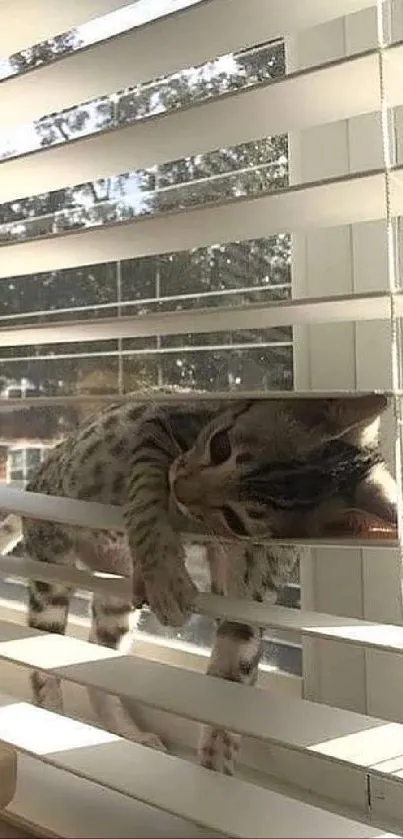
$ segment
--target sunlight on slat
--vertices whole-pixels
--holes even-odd
[[[403,755],[403,726],[396,723],[385,723],[385,725],[375,727],[365,731],[360,731],[327,741],[323,743],[308,746],[308,750],[337,759],[354,763],[360,766],[372,766],[379,761],[385,759],[387,755],[391,758]]]
[[[22,626],[0,622],[0,637],[7,639],[0,643],[0,657],[24,666],[36,667],[43,671],[49,670],[63,679],[134,699],[140,703],[185,717],[223,727],[226,723],[231,729],[268,742],[282,743],[286,749],[302,749],[363,766],[403,754],[403,726],[325,706],[266,695],[262,690],[246,688],[226,681],[206,678],[202,675],[177,668],[132,657],[73,638],[42,633]],[[245,690],[248,694],[249,710],[245,706]]]
[[[16,702],[0,708],[0,739],[2,738],[16,747],[41,755],[113,742],[120,738],[104,730],[93,727],[66,717],[56,715],[41,708],[40,726],[38,723],[38,709],[25,702]]]
[[[403,754],[388,760],[383,760],[378,763],[371,768],[379,772],[386,774],[396,774],[398,777],[401,770],[403,778]]]
[[[14,660],[26,666],[37,666],[43,669],[47,669],[115,658],[119,658],[120,654],[114,650],[85,642],[74,638],[52,634],[45,634],[32,637],[18,638],[14,640],[0,642],[0,656]],[[29,629],[25,634],[29,636]]]
[[[403,650],[403,628],[391,625],[371,624],[368,622],[367,624],[354,626],[312,626],[304,624],[301,628],[301,631],[308,635],[318,635],[324,638],[328,637],[334,640],[339,640],[355,642],[369,645],[370,646],[383,647],[398,650]]]
[[[240,780],[218,775],[173,756],[145,748],[86,725],[5,696],[0,696],[0,736],[19,750],[38,757],[51,765],[71,772],[75,775],[117,791],[164,811],[187,819],[197,824],[233,837],[275,837],[283,839],[294,834],[295,824],[298,824],[298,836],[302,839],[310,837],[368,837],[375,839],[393,835],[312,806]]]

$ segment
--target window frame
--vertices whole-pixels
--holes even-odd
[[[305,648],[305,669],[304,680],[278,674],[267,674],[267,686],[273,689],[277,684],[283,692],[285,684],[290,691],[298,688],[303,696],[315,699],[371,712],[371,667],[373,676],[377,670],[376,655],[370,650],[352,650],[339,645],[337,651],[331,642],[316,642],[308,641]],[[332,596],[340,615],[351,613],[358,616],[368,617],[368,610],[374,609],[369,599],[375,594],[375,581],[370,565],[378,563],[381,558],[369,556],[367,551],[356,551],[351,562],[351,553],[343,557],[343,548],[335,561],[343,568],[348,561],[348,572],[356,592],[356,604],[347,603],[342,579],[338,580],[336,585],[332,584]],[[172,642],[159,638],[157,643],[144,638],[138,638],[136,652],[140,656],[142,648],[147,658],[156,658],[165,662],[203,670],[205,654],[202,650],[195,652],[182,649],[180,642]],[[312,553],[304,565],[303,578],[303,605],[325,612],[329,596],[329,585],[320,586],[321,568],[326,560],[317,551]],[[378,619],[396,621],[395,609],[402,607],[397,597],[391,604],[387,597],[397,558],[391,551],[385,557],[387,570],[375,609],[379,612]],[[313,367],[317,360],[310,347],[308,339],[301,332],[294,346],[304,355],[303,361],[308,361],[304,370],[300,365],[297,386],[303,390],[304,375],[307,382],[306,390],[312,385]],[[362,386],[371,371],[366,368],[359,376],[358,367],[363,364],[362,347],[360,352],[356,329],[352,336],[350,328],[346,334],[346,344],[351,354],[354,377],[353,385]],[[351,269],[355,290],[359,284],[360,269],[354,249],[354,232],[353,228],[348,257],[348,263]],[[260,771],[264,762],[273,750],[259,748],[248,768]],[[296,260],[303,253],[304,267],[309,270],[312,266],[307,258],[307,237],[303,240],[296,237]],[[343,21],[337,32],[337,38],[347,39],[348,22]],[[347,123],[345,128],[350,145],[354,130],[362,130]],[[336,670],[343,666],[343,680],[339,679]],[[175,727],[168,720],[167,731],[173,733]],[[347,162],[351,164],[351,146],[347,151]],[[86,629],[86,623],[78,623],[78,631]],[[5,608],[6,619],[10,620],[10,610]],[[187,742],[193,748],[193,735]],[[17,608],[19,621],[22,616]],[[76,622],[71,621],[73,630]],[[332,22],[332,32],[336,26]]]
[[[29,469],[31,468],[28,464],[28,452],[33,451],[37,451],[41,454],[37,466],[41,463],[47,450],[52,446],[40,441],[25,441],[25,440],[9,444],[7,451],[6,476],[6,483],[14,485],[25,485],[29,477]],[[22,453],[22,469],[13,468],[11,462],[13,454]],[[17,479],[12,477],[13,472],[22,472],[22,479]]]

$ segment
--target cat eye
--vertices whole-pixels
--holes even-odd
[[[228,433],[224,430],[222,430],[213,435],[210,441],[210,460],[213,465],[220,465],[229,459],[231,455],[231,446]]]
[[[242,520],[232,508],[226,506],[222,508],[222,513],[226,523],[229,528],[235,535],[242,536],[248,536],[249,534]]]

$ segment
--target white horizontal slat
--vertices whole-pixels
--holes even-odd
[[[0,575],[11,576],[15,578],[66,583],[82,590],[88,590],[92,592],[103,592],[115,596],[127,597],[130,592],[127,579],[114,575],[89,573],[78,568],[59,565],[52,563],[43,563],[23,557],[0,555]]]
[[[377,50],[363,55],[291,75],[268,84],[211,99],[204,103],[140,120],[133,125],[96,134],[0,162],[0,201],[5,202],[32,195],[163,163],[183,157],[260,138],[302,129],[375,111],[380,108],[379,64]],[[386,50],[385,75],[386,96],[390,106],[403,105],[403,86],[397,83],[401,77],[396,66],[403,61],[403,45],[397,44]],[[164,143],[159,142],[163,132]]]
[[[4,202],[89,181],[159,164],[189,155],[237,144],[260,138],[302,129],[375,111],[380,107],[379,63],[377,51],[288,76],[265,85],[213,98],[204,103],[140,120],[132,125],[92,135],[8,160],[0,162],[0,201]],[[403,86],[392,84],[400,75],[390,71],[403,56],[403,46],[397,45],[388,50],[386,86],[389,105],[403,104]]]
[[[0,246],[0,277],[16,276],[31,273],[116,261],[230,242],[319,227],[336,226],[385,218],[386,213],[383,169],[355,175],[307,184],[276,191],[262,197],[234,199],[221,204],[212,204],[170,212],[132,221],[81,229]],[[392,173],[390,207],[392,216],[403,214],[403,168],[398,166]]]
[[[74,343],[126,338],[164,335],[197,334],[307,324],[378,320],[389,320],[391,315],[391,296],[386,292],[371,292],[365,295],[352,295],[271,302],[264,304],[255,304],[197,309],[89,320],[51,322],[25,326],[0,328],[0,347],[32,346],[45,344]],[[403,312],[403,295],[394,300]]]
[[[246,14],[244,0],[203,0],[193,6],[150,22],[39,69],[8,80],[0,85],[0,125],[7,126],[32,120],[73,106],[81,102],[116,92],[140,82],[149,81],[191,66],[198,65],[224,54],[241,50],[323,22],[372,5],[371,0],[338,0],[337,6],[333,0],[286,0],[249,0]]]
[[[104,359],[111,359],[133,357],[140,358],[144,356],[163,359],[178,355],[178,346],[166,348],[156,348],[114,349],[98,352],[97,350],[80,352],[76,348],[72,351],[52,352],[50,357],[48,349],[34,355],[35,363],[50,360],[52,364],[67,360],[88,360],[96,359],[101,366]],[[257,350],[256,340],[250,341],[245,340],[240,342],[235,341],[231,342],[225,341],[207,344],[203,343],[181,346],[181,353],[192,356],[196,353],[200,357],[217,352],[221,354],[240,351],[244,355],[249,350],[253,352]],[[266,349],[291,349],[291,341],[268,341],[262,340],[259,344],[258,350],[259,354]],[[7,362],[10,366],[15,363],[32,362],[32,356],[28,349],[26,355],[8,355]]]
[[[76,27],[129,4],[134,0],[68,0],[68,2],[55,2],[55,0],[0,0],[0,55],[7,56]]]
[[[0,414],[14,412],[39,407],[58,407],[66,405],[110,404],[119,401],[130,401],[139,404],[150,403],[166,403],[178,400],[178,395],[165,393],[160,391],[138,391],[134,393],[130,392],[122,395],[117,393],[105,394],[81,394],[50,397],[46,396],[19,398],[14,397],[10,398],[6,397],[0,398]],[[210,401],[232,401],[242,399],[250,400],[261,399],[274,399],[331,398],[349,397],[356,395],[358,391],[335,391],[317,390],[305,391],[301,390],[281,391],[254,390],[256,391],[219,391],[200,393],[191,391],[191,400]],[[403,396],[400,391],[392,391],[384,388],[382,392],[386,397]],[[186,394],[180,398],[187,398]]]
[[[342,642],[386,652],[403,653],[403,626],[383,624],[364,620],[277,606],[270,606],[243,599],[224,598],[214,595],[199,593],[196,611],[208,615],[221,617],[254,625],[300,632],[304,636]]]
[[[120,508],[93,502],[81,501],[31,492],[27,492],[2,485],[0,489],[0,509],[6,513],[12,513],[34,519],[58,522],[80,527],[104,530],[109,529],[120,531],[124,530],[123,516]],[[361,547],[377,549],[381,547],[394,548],[398,547],[398,541],[394,539],[342,539],[343,549],[355,549]],[[319,539],[265,540],[265,544],[272,544],[291,545],[298,544],[318,547],[322,546],[331,547],[340,547],[340,539],[318,538]],[[185,542],[206,542],[210,538],[197,533],[184,533]]]
[[[112,529],[120,531],[124,529],[123,517],[121,507],[108,506],[95,502],[84,502],[73,499],[68,499],[28,492],[3,485],[0,488],[0,509],[8,513],[14,513],[18,515],[63,523],[70,525],[98,529]]]
[[[403,756],[403,726],[350,712],[249,687],[175,667],[130,656],[123,656],[118,652],[64,636],[46,634],[7,622],[0,622],[0,658],[19,665],[40,670],[78,684],[97,689],[179,716],[231,730],[280,747],[294,754],[308,772],[319,764],[327,779],[340,777],[340,771],[353,770],[358,773],[364,786],[370,767]],[[118,769],[121,777],[126,777],[121,762]],[[316,794],[324,793],[319,780]],[[180,812],[187,818],[193,818],[188,813]],[[35,739],[38,735],[34,730],[31,736]],[[332,796],[337,799],[337,788]]]
[[[403,653],[403,628],[399,626],[376,623],[368,621],[277,606],[270,606],[243,599],[224,598],[206,593],[199,593],[194,608],[195,613],[241,622],[264,627],[299,632],[304,636],[342,642],[386,652]],[[107,593],[111,595],[128,597],[128,583],[124,578],[110,574],[93,574],[76,568],[61,566],[51,563],[43,563],[26,558],[0,555],[0,574],[10,575],[26,579],[68,583],[84,590]]]
[[[154,839],[159,836],[168,839],[223,839],[223,834],[204,830],[191,823],[150,807],[135,800],[60,769],[37,758],[18,752],[18,786],[16,794],[7,811],[7,820],[11,817],[16,825],[23,825],[32,832],[23,835],[28,836],[91,839],[98,836],[107,839]]]
[[[224,598],[204,593],[199,593],[194,608],[195,613],[272,628],[298,632],[307,637],[312,637],[342,642],[386,652],[403,653],[403,628],[399,626],[376,623],[368,621],[277,606],[270,606],[243,599]],[[76,568],[60,566],[52,563],[42,563],[27,558],[0,555],[0,574],[10,575],[24,579],[32,579],[72,584],[80,589],[106,593],[117,596],[128,597],[128,584],[125,579],[116,575],[94,574]]]
[[[178,758],[156,752],[106,733],[86,724],[63,717],[4,695],[0,695],[0,737],[24,753],[38,758],[47,764],[126,795],[156,808],[232,837],[274,837],[285,839],[291,835],[298,823],[298,836],[302,839],[313,837],[360,837],[370,839],[379,839],[387,835],[380,830],[336,815],[239,780],[216,774]]]

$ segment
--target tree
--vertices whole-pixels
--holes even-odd
[[[145,312],[265,301],[289,296],[290,265],[289,240],[286,235],[221,245],[122,263],[119,270],[112,263],[13,279],[0,283],[0,314],[4,316],[32,313],[23,322],[35,322],[38,313],[73,307],[75,311],[46,316],[53,318],[89,317],[87,307],[93,307],[92,318],[118,313],[117,300],[133,302],[123,312],[141,314]],[[6,363],[5,374],[10,376],[27,375],[38,381],[57,382],[58,393],[93,392],[95,379],[98,394],[117,390],[118,366],[124,387],[130,389],[162,381],[212,389],[232,387],[290,387],[292,383],[291,329],[283,329],[244,333],[143,339],[36,348],[24,347],[12,352],[13,361]],[[2,236],[12,238],[101,223],[120,218],[134,217],[140,212],[164,212],[179,205],[185,206],[255,194],[284,185],[287,180],[287,138],[274,137],[190,157],[156,167],[13,202],[2,207]],[[284,72],[283,44],[278,43],[178,73],[166,80],[124,91],[121,96],[98,100],[40,120],[36,126],[38,143],[46,147],[110,125],[114,122],[130,122],[248,85],[261,83]],[[24,72],[81,46],[75,33],[69,33],[12,57],[13,72]],[[247,343],[248,349],[230,350],[230,346]],[[156,295],[170,300],[155,301]]]

